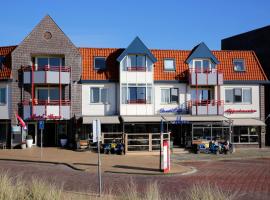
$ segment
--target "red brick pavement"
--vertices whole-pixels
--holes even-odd
[[[238,193],[240,199],[270,199],[270,159],[263,158],[265,159],[260,159],[221,161],[194,162],[184,163],[184,165],[195,167],[198,171],[196,173],[188,175],[160,176],[130,175],[103,173],[103,183],[106,189],[111,188],[114,193],[121,191],[129,183],[131,179],[137,184],[139,190],[144,191],[146,184],[157,181],[162,192],[169,194],[177,194],[181,193],[195,183],[203,184],[206,183],[215,184],[225,191],[236,192]],[[24,177],[35,176],[59,183],[64,183],[65,190],[82,191],[89,191],[93,192],[97,191],[97,178],[96,174],[73,170],[67,167],[60,165],[39,164],[4,161],[0,161],[0,169],[7,170],[12,174],[22,173]]]

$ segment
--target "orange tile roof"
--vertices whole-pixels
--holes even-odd
[[[82,80],[107,80],[118,81],[119,73],[119,64],[117,60],[116,60],[119,55],[123,52],[123,49],[109,48],[79,48],[79,50],[82,56]],[[95,70],[94,67],[94,57],[100,57],[106,57],[106,61],[107,69],[105,70]]]
[[[256,81],[267,80],[263,70],[254,52],[252,51],[212,51],[217,58],[220,62],[217,66],[217,69],[223,72],[224,76],[224,80],[252,80]],[[117,81],[119,74],[119,64],[116,60],[121,53],[124,49],[108,48],[79,48],[82,55],[82,61],[83,65],[82,74],[82,80],[112,80]],[[189,55],[191,51],[179,50],[157,50],[155,49],[151,51],[158,61],[154,65],[154,80],[186,80],[186,73],[188,69],[188,66],[185,62]],[[107,70],[102,71],[98,71],[94,70],[93,63],[93,58],[96,56],[102,56],[107,57]],[[175,59],[176,63],[176,72],[165,72],[163,64],[165,58],[171,58]],[[246,70],[245,72],[235,72],[233,68],[233,59],[244,59]]]
[[[0,68],[0,80],[4,80],[12,78],[11,77],[11,52],[17,47],[15,46],[8,46],[4,47],[0,47],[0,56],[5,56],[5,64],[1,70]]]

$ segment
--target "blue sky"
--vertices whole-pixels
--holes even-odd
[[[220,49],[220,43],[221,39],[240,33],[267,25],[270,25],[270,0],[158,0],[50,0],[12,0],[1,2],[0,6],[1,10],[0,14],[1,18],[0,42],[0,46],[19,44],[24,38],[45,15],[49,14],[69,37],[75,45],[82,47],[125,47],[133,40],[135,36],[139,36],[149,48],[170,49],[190,49],[203,40],[208,45],[210,49]]]

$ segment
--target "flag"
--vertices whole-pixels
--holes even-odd
[[[21,117],[17,114],[16,113],[16,117],[19,122],[19,124],[22,128],[23,127],[24,130],[27,130],[26,124],[25,123]]]

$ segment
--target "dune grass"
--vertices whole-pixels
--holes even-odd
[[[122,200],[176,200],[180,199],[187,200],[230,200],[237,199],[236,193],[231,194],[223,191],[215,185],[207,184],[195,184],[190,188],[184,191],[184,194],[161,194],[158,182],[149,183],[146,187],[144,192],[138,192],[138,186],[131,180],[119,193],[119,195],[112,195],[112,190],[107,190],[106,194],[101,197],[91,194],[84,193],[68,192],[63,190],[63,185],[58,185],[50,183],[38,178],[32,178],[32,180],[28,182],[24,182],[21,176],[13,178],[6,172],[0,172],[0,200],[68,200],[76,199],[77,200]]]

